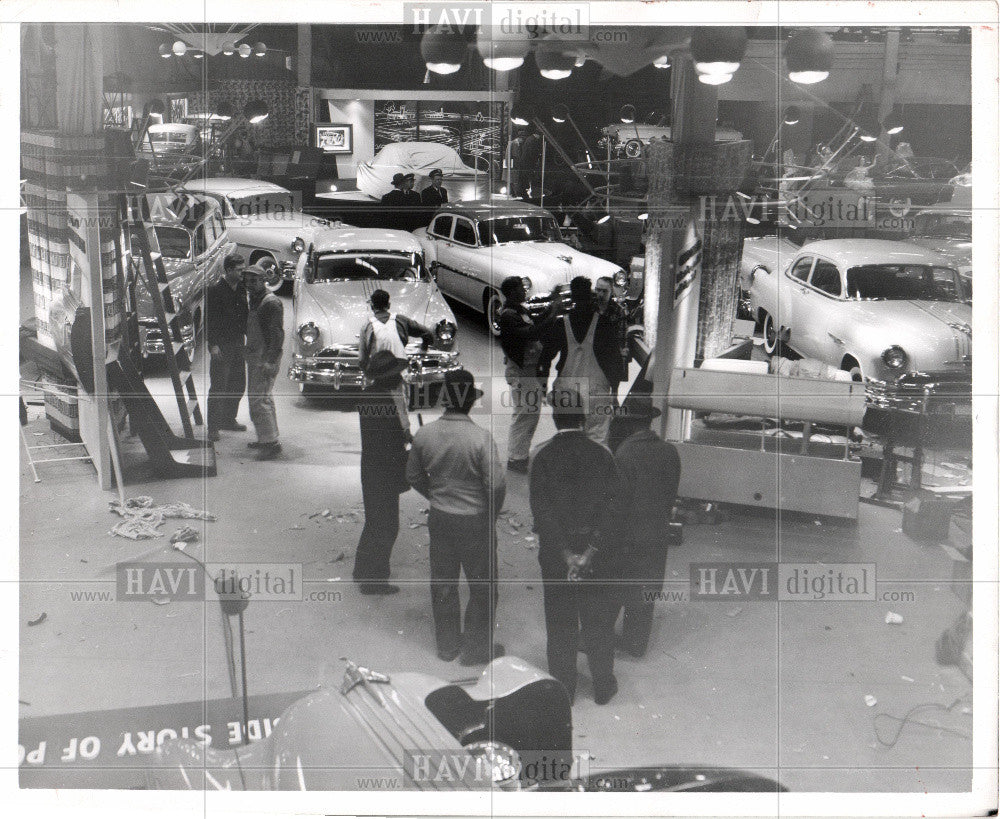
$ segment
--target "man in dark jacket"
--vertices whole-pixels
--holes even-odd
[[[557,295],[553,293],[552,306],[548,314],[537,321],[531,317],[525,305],[526,292],[523,280],[517,276],[510,276],[503,280],[500,288],[505,301],[504,307],[499,316],[500,344],[505,356],[506,369],[505,377],[510,389],[510,404],[513,414],[509,437],[507,470],[527,474],[531,441],[537,427],[547,373],[540,370],[539,359],[542,349],[541,337],[554,323],[559,305]]]
[[[402,206],[403,204],[403,215],[402,230],[412,231],[423,225],[423,207],[420,193],[414,190],[415,174],[408,173],[404,175]]]
[[[650,422],[661,414],[647,396],[630,396],[623,405],[621,415],[632,431],[615,453],[615,459],[623,480],[625,492],[622,508],[626,528],[627,552],[625,562],[629,579],[633,581],[625,591],[622,645],[634,657],[643,657],[647,649],[653,620],[654,598],[662,589],[666,565],[668,535],[672,510],[676,498],[681,469],[680,459],[675,446],[659,438],[650,427]]]
[[[407,203],[407,198],[405,194],[406,176],[401,173],[395,173],[392,179],[393,190],[385,194],[380,200],[383,207],[383,224],[392,229],[406,229],[406,214],[404,209]]]
[[[564,685],[572,702],[576,690],[578,648],[581,643],[588,656],[596,704],[604,705],[618,692],[613,670],[614,652],[614,624],[619,607],[619,595],[616,582],[620,579],[619,512],[622,492],[621,480],[610,451],[588,439],[583,430],[585,416],[579,396],[573,406],[555,407],[556,435],[536,452],[531,466],[529,492],[535,530],[539,536],[539,559],[542,578],[549,672]]]
[[[268,272],[257,265],[244,269],[244,282],[249,295],[246,354],[247,364],[247,391],[251,419],[255,428],[258,440],[247,444],[250,448],[259,450],[257,460],[266,460],[276,457],[281,452],[274,402],[272,392],[280,364],[284,341],[283,318],[283,305],[279,298],[267,290]]]
[[[210,355],[210,385],[207,403],[207,424],[209,440],[219,440],[219,430],[246,431],[246,426],[236,421],[237,411],[246,387],[246,366],[244,354],[248,312],[248,295],[242,282],[243,256],[231,255],[224,260],[224,277],[206,290],[205,309],[206,337]]]
[[[421,191],[420,196],[423,207],[423,214],[422,225],[428,225],[438,207],[448,203],[448,190],[442,187],[443,173],[441,169],[435,168],[430,171],[429,176],[431,183]]]
[[[409,429],[404,427],[396,394],[408,361],[395,357],[389,350],[380,350],[371,357],[367,374],[372,381],[358,402],[361,438],[361,483],[365,515],[364,526],[357,549],[352,578],[360,584],[360,593],[384,595],[398,593],[399,587],[389,583],[391,552],[399,531],[399,495],[409,488],[405,475]]]
[[[552,360],[558,355],[559,359],[556,365],[558,375],[553,385],[553,392],[577,391],[582,394],[587,411],[586,429],[588,437],[598,443],[606,445],[618,386],[627,376],[618,329],[613,321],[598,312],[590,280],[580,275],[570,281],[570,295],[574,305],[560,322],[556,322],[545,332],[539,366],[546,372]]]

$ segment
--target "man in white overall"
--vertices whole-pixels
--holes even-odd
[[[407,316],[390,312],[390,296],[385,290],[377,289],[372,294],[370,301],[373,313],[362,328],[359,337],[359,364],[363,372],[367,373],[369,361],[374,353],[380,350],[390,351],[397,359],[407,360],[406,345],[410,337],[421,337],[423,344],[423,350],[427,350],[434,341],[434,335],[430,330]],[[394,390],[400,413],[400,418],[405,430],[409,433],[408,403],[405,383],[400,383]]]
[[[558,353],[557,374],[550,398],[554,408],[568,409],[563,402],[569,395],[584,402],[586,415],[585,432],[591,440],[606,446],[619,383],[625,378],[625,366],[614,323],[598,311],[589,278],[581,276],[570,281],[570,293],[574,306],[545,336],[539,365],[543,372]]]

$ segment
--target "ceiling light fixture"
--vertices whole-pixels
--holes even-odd
[[[564,123],[569,116],[569,111],[567,106],[560,102],[553,107],[551,115],[551,119],[556,123]]]
[[[827,33],[819,29],[804,29],[793,34],[785,46],[784,53],[789,79],[800,84],[814,84],[826,80],[833,65],[835,52],[833,40]]]
[[[535,55],[536,64],[542,77],[551,80],[559,80],[567,78],[571,75],[575,62],[575,54],[566,54],[556,49],[550,48],[544,48],[537,51]]]
[[[690,50],[700,80],[705,84],[718,85],[729,81],[738,69],[745,53],[747,44],[747,36],[746,29],[742,27],[699,27],[691,37]],[[705,75],[717,78],[713,80],[706,80]]]
[[[243,43],[238,46],[237,50],[240,57],[245,59],[250,57],[252,53],[252,49],[249,44]]]
[[[269,111],[266,105],[263,101],[258,99],[248,103],[244,109],[244,115],[251,124],[258,124],[264,121],[269,115]]]
[[[669,69],[671,64],[669,56],[664,55],[657,58],[653,61],[653,66],[658,69]]]
[[[459,71],[465,58],[467,47],[465,39],[447,26],[437,26],[426,31],[421,40],[420,51],[428,70],[438,74],[447,75]]]
[[[529,45],[526,39],[518,35],[505,33],[500,29],[487,26],[481,26],[477,33],[477,49],[487,67],[497,71],[509,71],[518,68],[522,65],[529,50]]]
[[[790,105],[784,110],[783,120],[784,124],[790,126],[797,124],[800,119],[800,112],[798,106]]]
[[[635,106],[631,104],[626,104],[620,109],[619,116],[621,122],[625,124],[631,124],[635,122],[636,114]]]
[[[732,80],[734,75],[733,73],[700,73],[698,78],[701,83],[714,86],[724,84]]]
[[[168,59],[173,56],[170,44],[164,43],[159,46],[158,52],[161,58]]]
[[[187,45],[183,40],[178,40],[173,43],[172,52],[177,56],[183,56],[187,51]]]
[[[259,57],[265,57],[267,52],[267,47],[265,43],[261,42],[256,42],[253,46],[253,52],[254,56]]]

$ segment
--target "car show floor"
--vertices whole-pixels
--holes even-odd
[[[619,693],[606,707],[595,706],[585,663],[573,715],[575,750],[587,754],[591,770],[648,764],[697,764],[739,767],[770,776],[792,791],[964,791],[971,786],[972,685],[959,668],[936,663],[935,642],[965,611],[969,584],[952,580],[968,534],[953,523],[948,540],[916,541],[903,532],[900,509],[862,503],[857,523],[728,507],[687,522],[682,544],[669,549],[664,599],[657,606],[650,649],[645,658],[616,657]],[[107,507],[117,494],[98,490],[89,463],[39,466],[42,482],[34,483],[22,450],[20,494],[20,713],[23,718],[224,698],[232,693],[217,602],[115,602],[116,563],[129,560],[187,562],[167,541],[175,528],[191,523],[201,536],[186,551],[206,562],[279,563],[301,566],[303,601],[252,601],[245,615],[249,692],[256,695],[301,691],[342,679],[345,657],[381,672],[419,671],[448,680],[467,678],[479,671],[436,659],[430,607],[426,502],[412,491],[401,497],[401,527],[391,563],[398,596],[363,597],[349,578],[362,522],[357,415],[306,397],[282,376],[276,398],[283,453],[277,460],[256,463],[246,445],[253,433],[225,433],[216,446],[219,475],[204,479],[157,480],[142,463],[142,452],[127,450],[127,497],[150,496],[155,503],[184,502],[217,516],[213,522],[167,520],[160,539],[132,541],[108,533],[118,519]],[[690,600],[690,565],[708,563],[874,564],[874,599],[845,601]],[[532,536],[526,477],[509,473],[507,503],[498,528],[500,585],[497,639],[514,655],[545,669],[545,636],[536,539]],[[460,361],[480,378],[503,376],[502,354],[484,332],[482,319],[458,308]],[[178,424],[169,378],[158,374],[147,381],[171,424]],[[506,452],[508,417],[479,415],[476,422],[491,426],[501,453]],[[36,442],[52,437],[39,407],[32,407],[26,435]],[[544,442],[555,430],[545,414],[535,440]],[[199,343],[199,396],[205,396],[203,345]],[[239,420],[249,423],[244,400]]]

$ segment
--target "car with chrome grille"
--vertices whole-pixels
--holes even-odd
[[[748,290],[750,311],[763,330],[765,352],[774,354],[783,346],[801,355],[850,372],[855,380],[892,381],[907,372],[965,372],[971,368],[972,326],[971,303],[959,272],[947,258],[912,243],[869,239],[839,239],[810,242],[800,247],[776,236],[744,240],[741,274],[742,284]]]
[[[372,314],[369,299],[377,288],[389,293],[392,312],[408,316],[434,332],[434,344],[425,351],[419,338],[406,346],[409,367],[402,377],[412,389],[442,382],[446,371],[458,369],[455,317],[426,266],[420,243],[409,232],[383,229],[342,227],[319,230],[308,248],[299,257],[294,287],[293,355],[289,378],[299,383],[303,393],[309,386],[357,392],[367,386],[366,378],[359,365],[360,332]]]
[[[630,274],[617,264],[582,252],[564,242],[558,223],[549,211],[529,203],[500,197],[489,200],[476,200],[445,204],[435,214],[429,226],[414,231],[443,294],[484,314],[489,332],[499,336],[499,314],[503,303],[500,293],[500,283],[509,276],[516,275],[523,278],[527,294],[526,306],[533,315],[540,315],[549,309],[554,288],[566,289],[571,279],[577,276],[585,276],[593,282],[602,277],[610,277],[619,291],[627,287]]]
[[[239,252],[251,265],[268,260],[274,262],[281,275],[268,283],[268,288],[274,292],[293,281],[299,255],[312,240],[317,230],[332,226],[329,220],[302,213],[294,193],[278,185],[262,180],[225,177],[195,178],[185,183],[182,190],[211,198],[218,203],[231,239],[236,243]]]

